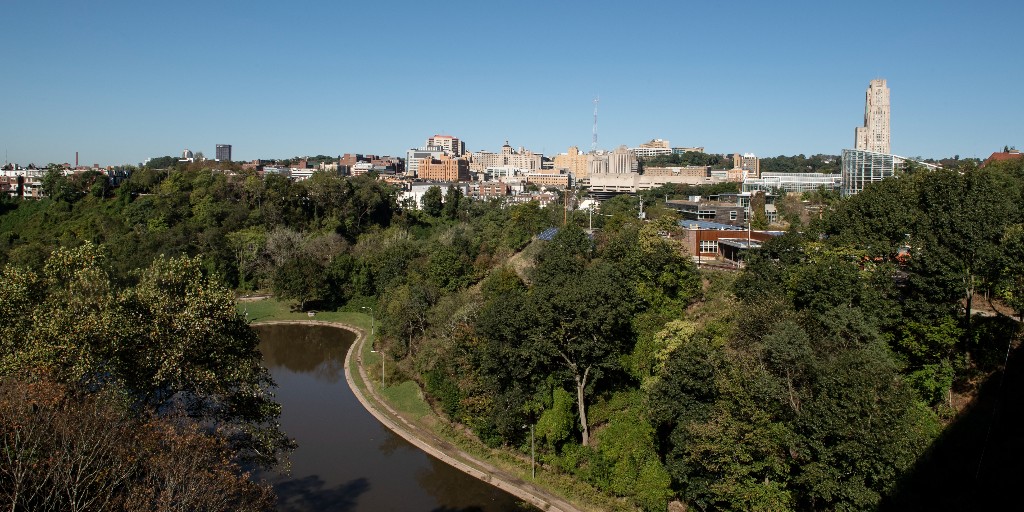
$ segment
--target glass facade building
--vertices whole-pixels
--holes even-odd
[[[905,162],[904,158],[889,154],[858,150],[843,149],[842,153],[841,184],[841,194],[845,197],[854,195],[864,190],[867,185],[895,175],[897,170],[902,169]]]
[[[766,172],[761,174],[761,178],[749,178],[743,181],[742,192],[762,191],[769,192],[775,191],[784,192],[801,192],[815,191],[823,187],[829,190],[840,190],[841,174],[821,173],[774,173]]]

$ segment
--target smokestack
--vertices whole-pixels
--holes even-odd
[[[78,151],[76,151],[75,166],[76,169],[79,165],[79,155]]]

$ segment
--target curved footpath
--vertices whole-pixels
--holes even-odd
[[[432,456],[461,471],[501,489],[545,511],[579,512],[583,511],[555,495],[484,461],[479,460],[428,430],[413,423],[394,410],[380,395],[377,387],[368,376],[360,358],[357,366],[359,374],[366,386],[366,394],[355,382],[351,373],[351,360],[353,353],[360,354],[367,338],[365,331],[360,328],[339,322],[293,320],[281,321],[253,322],[253,325],[288,324],[307,324],[331,326],[355,332],[357,337],[346,354],[344,367],[346,380],[351,390],[367,411],[393,432]]]

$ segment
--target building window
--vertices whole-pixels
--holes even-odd
[[[730,211],[729,214],[729,218],[731,221],[735,221],[737,218],[737,212],[735,211]]]
[[[701,240],[700,243],[700,253],[718,253],[718,244],[717,240]]]

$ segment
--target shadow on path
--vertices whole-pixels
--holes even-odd
[[[885,500],[881,509],[885,511],[932,510],[1009,510],[1024,507],[1024,436],[1024,348],[1019,344],[1010,354],[1005,371],[994,372],[980,388],[976,401],[953,422],[933,444],[900,483],[896,493]],[[1011,502],[1017,505],[1007,508]]]

